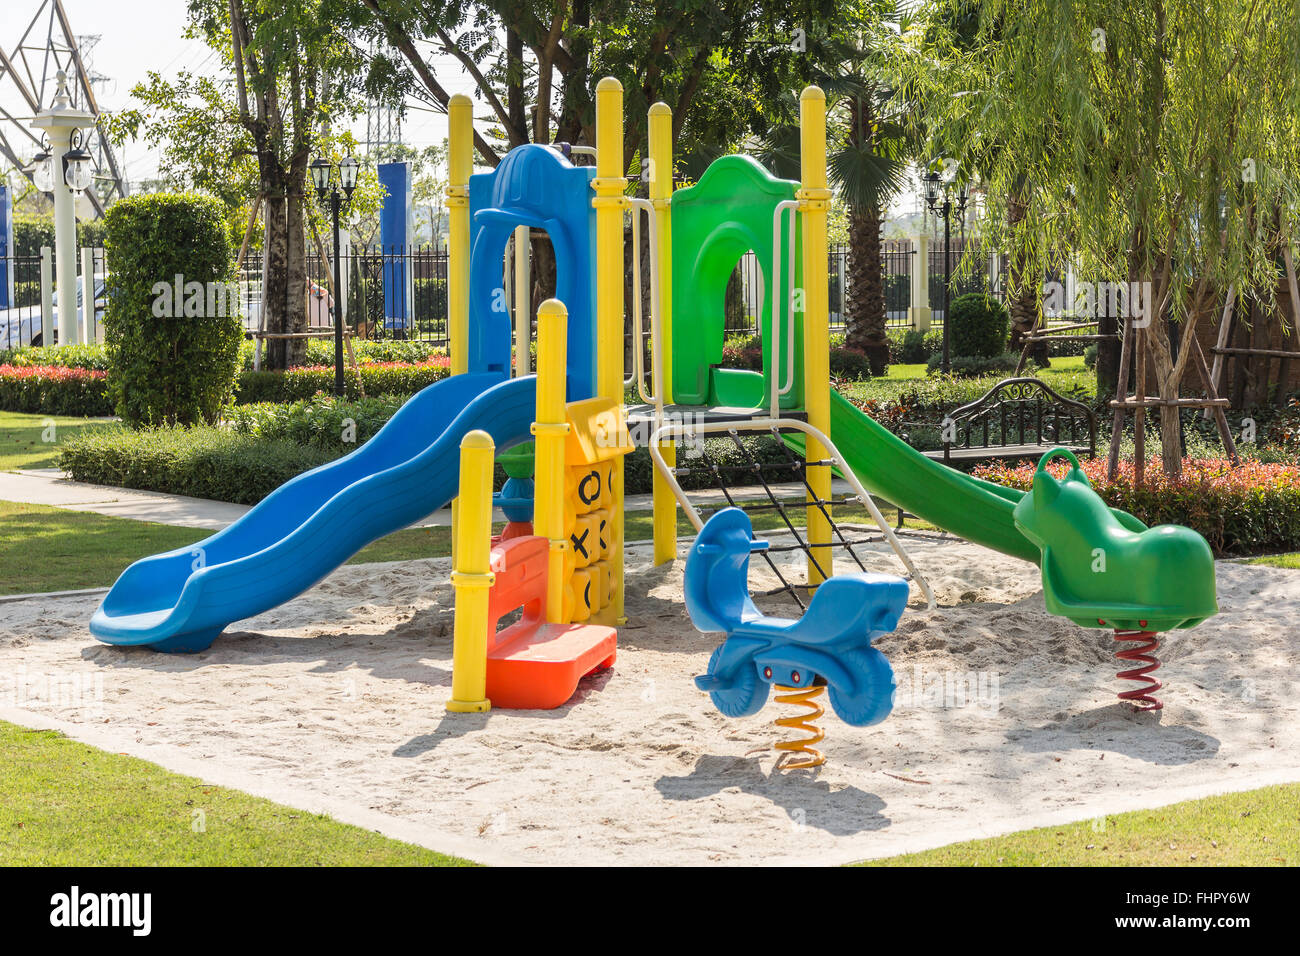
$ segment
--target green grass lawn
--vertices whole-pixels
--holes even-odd
[[[862,865],[877,866],[1294,866],[1300,863],[1300,784],[1290,784],[1172,804],[1158,809],[1136,811],[1063,826],[1034,829],[993,838],[958,843],[928,851],[871,861]]]
[[[1300,569],[1300,552],[1294,552],[1285,554],[1263,556],[1250,559],[1244,563],[1255,565],[1260,565],[1290,569]]]
[[[928,374],[925,364],[889,365],[885,376],[864,381],[843,383],[838,387],[847,397],[863,400],[891,401],[908,392],[919,391],[931,399],[959,404],[980,397],[999,381],[1010,376],[1011,372],[995,373],[974,378],[953,380],[948,383]],[[1095,394],[1095,370],[1085,368],[1082,356],[1052,358],[1052,367],[1045,369],[1030,368],[1023,374],[1036,376],[1051,388],[1064,395],[1078,394],[1089,396]]]
[[[143,760],[102,751],[49,731],[38,731],[0,722],[0,836],[0,866],[160,866],[183,865],[224,866],[378,866],[449,866],[474,865],[467,861],[394,840],[370,831],[163,770]]]
[[[0,471],[10,471],[29,468],[47,468],[56,466],[59,452],[59,442],[86,428],[104,424],[110,420],[60,416],[51,416],[0,411]]]
[[[43,506],[0,501],[0,595],[109,586],[131,562],[146,556],[191,544],[209,536],[213,532]],[[445,556],[450,553],[450,529],[443,527],[402,530],[373,543],[354,556],[349,563],[356,564]]]
[[[212,532],[44,506],[0,501],[0,595],[110,586],[128,565],[139,558],[196,543]],[[360,550],[348,563],[359,564],[449,556],[451,535],[448,527],[430,527],[397,531]],[[650,512],[628,514],[624,533],[627,541],[649,540],[654,536]],[[756,532],[785,526],[775,512],[759,512],[753,518]],[[843,506],[832,511],[839,521],[869,521],[865,508]],[[679,514],[679,535],[693,536],[693,530],[684,514]],[[908,528],[931,527],[915,519],[909,519]],[[796,508],[791,517],[803,513]]]

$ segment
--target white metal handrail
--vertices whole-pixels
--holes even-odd
[[[676,477],[675,470],[668,466],[660,448],[660,442],[666,439],[679,438],[698,433],[784,429],[797,429],[821,444],[826,450],[833,464],[850,483],[858,500],[867,508],[893,551],[908,572],[906,577],[916,583],[927,603],[927,609],[934,609],[936,602],[932,589],[923,574],[918,569],[867,491],[828,436],[810,424],[796,419],[773,417],[772,418],[695,424],[656,422],[656,428],[649,441],[649,449],[655,468],[665,480],[697,532],[703,528],[703,521],[694,505],[689,501]]]
[[[643,401],[655,407],[655,426],[662,424],[663,410],[663,346],[661,330],[661,299],[659,254],[657,238],[657,214],[653,203],[648,199],[631,198],[626,201],[633,212],[632,236],[634,351],[634,375],[638,393]],[[641,293],[640,244],[640,225],[636,218],[637,211],[645,212],[649,229],[650,293],[651,391],[647,391],[644,364],[644,313]]]
[[[788,200],[777,203],[773,215],[771,318],[771,413],[774,418],[780,417],[779,398],[790,392],[794,383],[795,330],[793,300],[795,276],[796,221],[799,204],[798,200]],[[788,262],[787,283],[783,300],[780,283],[782,260],[781,219],[789,210],[787,240],[788,246],[786,258]],[[787,328],[786,368],[785,385],[781,387],[780,340],[780,321],[783,301]]]

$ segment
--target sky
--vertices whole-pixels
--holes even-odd
[[[106,78],[94,88],[102,110],[113,111],[133,105],[130,90],[153,70],[170,79],[183,70],[216,75],[222,68],[219,56],[200,40],[184,38],[186,0],[62,0],[74,34],[100,37],[92,46],[83,40],[83,49],[90,71]],[[447,134],[446,117],[416,102],[402,123],[402,141],[417,148],[442,142]],[[20,35],[41,5],[41,0],[0,0],[0,45],[10,54]],[[127,143],[116,152],[128,183],[156,176],[158,157],[142,143]],[[436,75],[450,93],[475,94],[474,84],[458,62],[444,54],[430,56]],[[920,204],[915,184],[896,197],[890,211],[895,216],[918,212]],[[0,107],[20,116],[27,111],[5,79],[0,79]],[[353,128],[358,139],[364,138],[364,117]],[[37,28],[37,43],[44,41],[44,25]],[[485,115],[486,107],[476,104],[476,116]]]
[[[95,93],[102,110],[113,111],[133,105],[130,90],[153,70],[172,78],[181,70],[216,74],[221,68],[218,55],[199,41],[184,38],[186,0],[62,0],[74,34],[101,37],[93,46],[82,43],[90,72],[106,76],[105,82],[96,86]],[[40,7],[42,0],[0,0],[0,45],[10,54],[20,35]],[[411,109],[402,125],[403,141],[417,148],[440,142],[447,136],[445,115]],[[129,143],[116,151],[128,181],[152,177],[157,171],[157,156],[140,143]],[[458,63],[435,60],[441,82],[452,92],[472,93],[473,84]],[[13,96],[6,80],[0,80],[0,106],[18,114],[30,112]],[[40,33],[35,42],[43,42],[45,34],[44,18],[34,33]],[[360,138],[365,128],[363,118],[355,131]]]

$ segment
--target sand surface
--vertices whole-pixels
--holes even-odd
[[[774,771],[774,718],[789,712],[772,701],[753,719],[725,719],[693,685],[718,639],[695,632],[682,606],[682,563],[652,569],[647,547],[628,550],[627,614],[614,669],[584,681],[572,703],[558,710],[450,715],[452,599],[445,559],[343,568],[298,600],[233,626],[208,652],[182,657],[101,645],[86,630],[98,596],[0,604],[0,717],[62,728],[81,739],[431,845],[489,862],[675,864],[848,861],[1288,779],[1300,779],[1300,572],[1219,563],[1219,616],[1193,630],[1167,635],[1161,648],[1164,712],[1138,715],[1117,701],[1111,632],[1082,629],[1046,613],[1036,568],[953,539],[908,538],[908,547],[936,590],[939,609],[910,608],[897,632],[878,641],[898,675],[898,702],[890,719],[872,728],[847,727],[829,712],[821,720],[828,764],[818,771]],[[771,583],[756,562],[752,584]],[[875,569],[897,567],[880,554]],[[769,598],[770,611],[792,607]]]

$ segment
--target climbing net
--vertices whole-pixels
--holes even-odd
[[[706,473],[724,500],[713,507],[705,506],[709,515],[727,506],[738,507],[748,513],[775,513],[780,520],[775,533],[790,535],[790,544],[771,544],[759,553],[780,584],[770,589],[754,592],[757,596],[787,595],[802,610],[808,609],[805,597],[819,586],[816,582],[793,580],[775,557],[784,553],[803,552],[821,580],[829,578],[830,557],[835,549],[846,553],[861,571],[869,570],[857,548],[882,543],[891,544],[907,566],[905,578],[916,581],[927,598],[932,600],[928,587],[903,554],[894,534],[873,504],[858,495],[824,498],[817,494],[809,478],[809,468],[845,468],[844,463],[834,457],[807,462],[780,437],[797,430],[772,423],[746,429],[740,424],[713,433],[728,440],[738,453],[739,461],[725,463],[709,453],[700,435],[688,436],[683,445],[690,448],[687,460],[693,463],[672,469],[675,477],[698,472]],[[881,533],[872,534],[853,529],[849,532],[833,519],[832,506],[864,503],[875,519]],[[760,461],[752,446],[740,439],[742,429],[752,434],[766,432],[774,437],[783,455],[777,460]],[[817,508],[829,527],[832,540],[825,544],[811,544],[802,525],[808,508]],[[763,497],[756,501],[736,497],[737,487],[761,487]],[[804,491],[803,500],[790,499],[788,485],[798,483]],[[687,491],[677,495],[684,502]]]

